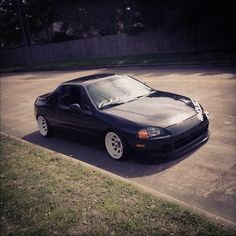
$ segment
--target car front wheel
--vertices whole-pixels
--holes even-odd
[[[126,148],[125,142],[123,141],[122,137],[115,132],[108,132],[105,137],[105,143],[106,149],[108,153],[113,159],[117,160],[121,160],[125,159],[127,153]]]
[[[46,119],[42,116],[40,116],[42,115],[38,116],[37,120],[39,131],[42,136],[46,137],[50,136],[51,132],[51,130]]]

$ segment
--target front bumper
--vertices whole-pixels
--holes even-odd
[[[195,148],[208,140],[209,136],[208,125],[209,127],[209,119],[206,115],[204,120],[195,126],[191,128],[186,130],[182,133],[181,133],[164,138],[152,140],[147,140],[141,141],[136,139],[136,140],[132,142],[131,147],[136,157],[146,162],[156,162],[169,159],[172,159],[182,155],[187,152]],[[137,147],[137,141],[138,143],[140,147]],[[140,144],[144,146],[142,148]]]

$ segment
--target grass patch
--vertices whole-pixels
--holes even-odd
[[[111,57],[89,58],[77,59],[75,58],[70,60],[47,62],[45,63],[33,64],[31,70],[42,70],[65,69],[75,68],[92,67],[120,66],[125,65],[141,65],[156,64],[160,65],[169,64],[177,65],[182,64],[204,64],[208,63],[212,64],[217,63],[235,63],[236,59],[236,54],[233,50],[233,52],[193,52],[171,53],[163,53],[155,54],[139,55],[116,57]],[[21,66],[9,68],[1,68],[0,72],[8,72],[27,71],[28,69],[21,65]]]
[[[117,180],[70,160],[61,159],[57,154],[45,150],[32,144],[28,144],[7,136],[1,135],[0,179],[1,189],[1,197],[0,201],[1,207],[1,235],[123,235],[226,235],[232,235],[236,232],[223,225],[217,225],[205,217],[183,208],[178,205],[139,191],[133,186],[122,181]]]

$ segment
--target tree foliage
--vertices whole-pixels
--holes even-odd
[[[18,0],[20,6],[20,10],[22,13],[23,21],[23,25],[21,24],[19,11],[17,3],[17,0],[5,0],[1,0],[0,5],[0,43],[2,47],[19,46],[23,44],[23,33],[22,28],[24,27],[26,34],[26,40],[30,45],[32,40],[32,35],[36,34],[42,30],[45,30],[46,39],[49,40],[49,38],[47,34],[49,25],[52,23],[53,18],[52,11],[53,13],[54,1],[52,0]]]
[[[21,42],[20,21],[18,16],[17,15],[17,5],[12,1],[1,1],[0,4],[0,46],[11,46],[11,44],[16,45],[21,43]]]
[[[223,37],[233,35],[235,38],[235,30],[236,14],[234,0],[219,1],[209,0],[105,0],[62,0],[58,1],[52,0],[18,0],[21,4],[21,9],[27,38],[27,42],[35,44],[45,42],[56,42],[71,39],[88,38],[98,36],[103,36],[121,33],[135,35],[145,30],[155,30],[174,31],[180,28],[184,29],[188,32],[192,31],[198,34],[217,32]],[[0,43],[2,47],[9,47],[22,45],[22,25],[20,24],[19,13],[17,7],[17,0],[1,0],[0,5]],[[60,25],[59,30],[54,29],[54,25]]]

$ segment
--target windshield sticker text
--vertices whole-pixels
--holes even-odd
[[[126,94],[123,96],[118,96],[114,98],[106,99],[102,100],[98,105],[99,108],[103,108],[102,107],[116,103],[124,102],[129,100],[133,100],[134,98],[133,96],[129,96]]]

